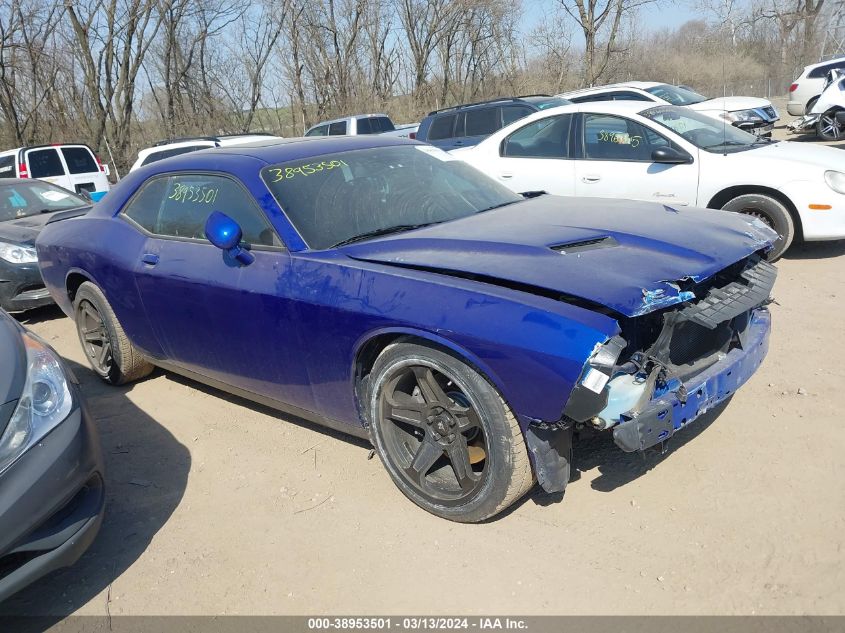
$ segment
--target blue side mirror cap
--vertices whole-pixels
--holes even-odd
[[[206,222],[205,229],[206,236],[213,245],[229,254],[243,265],[249,265],[254,261],[254,257],[251,253],[240,246],[242,231],[237,222],[222,212],[214,211],[209,216]]]

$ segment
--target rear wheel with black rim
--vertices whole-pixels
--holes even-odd
[[[100,289],[91,282],[84,282],[77,291],[74,300],[74,315],[80,342],[93,370],[108,383],[117,385],[124,384],[148,375],[154,368],[130,342],[107,300]]]
[[[721,209],[745,214],[759,219],[777,232],[779,237],[766,258],[772,262],[780,258],[790,246],[795,236],[795,230],[793,218],[786,206],[778,200],[765,194],[745,194],[736,197],[727,202]]]
[[[373,443],[390,476],[403,493],[422,508],[438,516],[460,522],[482,521],[500,512],[520,498],[532,487],[534,480],[522,433],[513,414],[492,385],[474,369],[452,354],[434,347],[412,343],[397,343],[387,347],[375,362],[369,383],[369,409]]]

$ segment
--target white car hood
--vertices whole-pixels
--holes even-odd
[[[765,99],[753,97],[734,96],[725,97],[709,99],[705,101],[687,106],[697,111],[723,111],[732,112],[757,108],[771,107],[771,102]]]
[[[845,152],[833,147],[814,145],[807,143],[782,141],[750,150],[736,153],[731,156],[746,158],[757,163],[756,167],[759,168],[763,161],[789,161],[789,173],[794,177],[806,176],[807,170],[813,171],[817,169],[824,170],[832,169],[845,172]]]

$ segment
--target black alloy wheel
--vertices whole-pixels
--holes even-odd
[[[81,300],[78,305],[76,318],[80,339],[85,353],[91,365],[101,376],[108,376],[112,368],[113,360],[112,346],[108,329],[104,320],[96,306],[88,300]]]
[[[495,515],[522,497],[534,484],[534,477],[523,434],[515,416],[494,386],[473,367],[450,351],[431,344],[409,340],[392,343],[377,358],[367,380],[367,413],[372,441],[383,464],[400,491],[422,508],[438,516],[459,522],[478,522]]]
[[[397,369],[388,379],[382,392],[380,407],[387,447],[408,482],[431,501],[446,505],[457,505],[470,498],[477,492],[485,475],[487,443],[478,414],[461,388],[443,372],[431,367],[419,365],[409,365]]]

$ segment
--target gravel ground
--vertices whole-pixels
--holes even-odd
[[[78,565],[44,579],[1,606],[0,614],[329,614],[510,614],[845,614],[845,467],[845,431],[838,402],[845,372],[838,358],[845,355],[843,317],[845,241],[796,247],[780,262],[770,354],[758,374],[727,403],[672,440],[668,454],[623,455],[606,436],[576,446],[576,477],[562,499],[535,492],[501,518],[485,525],[459,525],[438,519],[413,506],[394,487],[377,459],[367,461],[368,445],[162,372],[127,388],[107,387],[87,368],[71,321],[54,308],[31,313],[24,321],[73,364],[100,430],[107,463],[108,511],[100,536]]]

